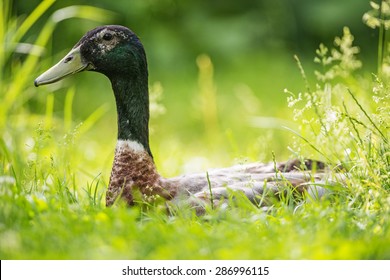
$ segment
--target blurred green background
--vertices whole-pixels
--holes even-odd
[[[34,259],[49,258],[71,259],[92,258],[187,259],[191,258],[338,259],[354,259],[389,258],[389,223],[387,131],[389,113],[387,80],[379,91],[372,75],[377,69],[378,29],[369,29],[362,21],[363,13],[372,9],[368,0],[267,0],[215,1],[199,0],[70,1],[66,0],[24,1],[0,0],[0,40],[3,45],[0,54],[0,224],[0,258]],[[123,24],[134,30],[144,43],[149,62],[151,94],[151,147],[158,170],[164,177],[251,161],[273,161],[280,161],[297,156],[318,158],[322,156],[311,147],[312,142],[324,153],[351,164],[351,180],[344,191],[338,190],[327,200],[290,203],[290,195],[265,212],[237,196],[232,203],[239,206],[217,209],[204,217],[194,217],[192,212],[180,210],[171,217],[158,207],[145,213],[142,207],[105,207],[104,199],[112,165],[116,136],[116,112],[114,98],[108,78],[93,72],[83,72],[51,85],[34,88],[34,79],[64,56],[88,30],[102,24]],[[313,61],[320,42],[332,49],[335,36],[343,36],[343,26],[349,27],[360,50],[359,58],[364,64],[360,70],[344,77],[335,77],[325,85],[315,78],[314,70],[327,71]],[[338,120],[327,120],[328,103],[316,115],[314,105],[297,122],[293,121],[293,109],[313,104],[307,94],[296,108],[288,108],[286,89],[296,95],[306,91],[305,83],[293,55],[299,56],[313,92],[320,82],[315,96],[332,96],[332,103],[338,104],[333,112],[341,112]],[[324,127],[317,122],[318,117],[333,128],[330,133],[315,134]],[[292,130],[301,132],[315,142],[296,141]],[[303,123],[315,115],[316,121]],[[357,62],[351,55],[346,62]],[[343,87],[351,87],[351,93]],[[336,60],[335,67],[342,64]]]
[[[152,115],[151,125],[152,129],[151,144],[158,165],[164,175],[170,176],[182,172],[202,170],[213,166],[226,165],[238,160],[271,160],[273,150],[278,161],[291,156],[287,148],[291,140],[291,132],[282,129],[283,124],[293,128],[291,109],[287,109],[285,87],[294,92],[304,91],[304,83],[293,57],[294,53],[299,55],[310,79],[313,73],[315,50],[321,42],[332,46],[333,38],[341,35],[343,26],[349,26],[356,39],[356,45],[360,46],[363,63],[375,69],[377,33],[363,24],[361,15],[370,8],[367,0],[281,0],[277,1],[257,0],[226,1],[190,0],[156,0],[112,1],[106,0],[76,1],[64,0],[56,2],[25,37],[26,42],[32,42],[47,18],[56,10],[72,5],[89,5],[115,12],[115,17],[97,22],[79,19],[69,19],[58,24],[51,42],[52,49],[47,49],[41,59],[41,69],[37,70],[37,75],[60,59],[79,39],[87,31],[101,24],[119,24],[127,26],[137,33],[143,42],[148,56],[151,86],[156,82],[162,83],[163,97],[160,103],[166,108],[165,113],[157,116]],[[107,153],[107,171],[111,163],[111,155],[116,135],[114,128],[116,117],[114,101],[108,80],[94,73],[83,73],[75,77],[69,78],[60,86],[37,90],[36,95],[26,104],[33,113],[45,113],[46,91],[55,91],[55,115],[62,117],[65,92],[73,83],[77,90],[74,100],[73,117],[76,123],[82,121],[102,104],[107,104],[108,110],[104,117],[95,125],[98,129],[92,131],[89,137],[110,148]],[[206,104],[202,99],[202,87],[199,83],[197,59],[202,54],[209,56],[213,64],[214,74],[210,79],[216,104]],[[31,12],[40,1],[16,1],[13,9],[20,18]],[[207,119],[207,112],[215,105],[217,112],[213,120]]]

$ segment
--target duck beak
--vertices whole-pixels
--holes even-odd
[[[35,79],[34,83],[36,87],[37,86],[54,83],[70,75],[86,70],[93,69],[90,64],[84,60],[80,52],[80,45],[79,47],[74,48],[62,59],[55,65]]]

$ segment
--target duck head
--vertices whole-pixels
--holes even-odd
[[[111,80],[117,78],[117,76],[126,75],[127,80],[130,76],[139,76],[147,72],[147,64],[144,49],[138,37],[129,29],[125,27],[116,25],[109,25],[96,28],[86,33],[67,55],[56,64],[37,78],[34,83],[37,86],[54,83],[70,75],[86,70],[99,72],[105,75]]]
[[[98,27],[86,33],[67,55],[56,64],[37,78],[34,83],[38,86],[56,82],[66,77],[82,71],[95,71],[103,74],[110,79],[116,100],[118,119],[118,140],[129,140],[141,145],[149,154],[152,157],[149,145],[149,133],[148,129],[149,115],[148,75],[146,55],[142,44],[137,36],[129,29],[125,27],[116,25],[103,26]]]

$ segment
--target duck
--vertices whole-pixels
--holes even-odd
[[[287,190],[299,196],[307,194],[311,196],[321,197],[326,192],[329,181],[324,163],[316,160],[291,160],[283,162],[237,164],[231,167],[209,169],[205,172],[180,175],[176,177],[166,178],[160,175],[155,164],[149,142],[149,111],[148,68],[145,50],[138,36],[128,28],[120,25],[104,25],[88,31],[60,61],[35,79],[34,83],[36,87],[57,82],[71,75],[84,71],[93,71],[105,75],[110,81],[115,98],[117,114],[117,140],[109,183],[106,192],[106,207],[112,206],[118,200],[124,201],[127,205],[132,206],[138,202],[135,192],[141,193],[141,201],[154,201],[158,199],[174,203],[187,202],[195,208],[204,210],[207,205],[216,206],[228,200],[232,193],[241,193],[257,206],[266,207],[274,202],[270,199],[264,199],[265,195],[280,198]]]

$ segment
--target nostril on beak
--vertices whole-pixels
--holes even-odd
[[[69,55],[71,56],[66,57],[64,61],[64,63],[67,63],[71,61],[72,59],[73,61],[73,55]]]

